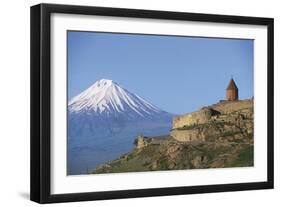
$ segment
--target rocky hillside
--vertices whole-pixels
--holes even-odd
[[[223,102],[207,107],[201,109],[191,116],[187,114],[174,119],[180,121],[180,126],[176,121],[169,135],[157,137],[139,137],[135,140],[136,148],[132,151],[109,163],[98,167],[93,173],[107,173],[130,172],[142,171],[165,170],[196,169],[211,168],[240,167],[253,166],[253,100],[242,100],[244,101]],[[183,123],[186,119],[186,125]]]

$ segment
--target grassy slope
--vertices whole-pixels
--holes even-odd
[[[183,144],[161,145],[149,145],[141,149],[135,149],[131,152],[123,156],[116,160],[112,161],[109,165],[105,165],[98,169],[93,173],[107,173],[130,172],[162,170],[192,169],[214,168],[223,167],[238,167],[253,166],[253,146],[247,144],[233,143],[228,145],[206,144]]]

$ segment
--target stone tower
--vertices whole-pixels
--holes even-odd
[[[232,77],[231,79],[226,90],[226,97],[227,101],[234,101],[238,100],[238,88],[235,83]]]

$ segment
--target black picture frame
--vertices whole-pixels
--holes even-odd
[[[274,90],[273,50],[274,44],[274,20],[269,18],[221,15],[188,13],[161,11],[143,10],[112,8],[81,6],[66,5],[46,4],[40,4],[31,7],[31,34],[30,38],[31,46],[31,138],[31,148],[30,155],[31,159],[30,190],[30,200],[40,203],[47,203],[62,202],[95,200],[157,196],[203,193],[265,189],[272,189],[274,186],[274,150],[273,144],[274,117],[274,104],[273,100]],[[92,192],[65,194],[51,194],[51,179],[50,175],[51,165],[50,155],[51,145],[50,140],[51,118],[50,110],[51,104],[51,87],[50,82],[51,78],[50,69],[50,51],[50,31],[51,33],[50,16],[53,13],[59,13],[124,17],[190,21],[199,22],[243,24],[254,25],[262,25],[267,26],[267,32],[268,36],[267,57],[268,60],[267,69],[268,80],[267,89],[268,96],[267,101],[268,106],[267,111],[268,116],[267,123],[268,130],[267,139],[267,181],[263,182],[255,182],[231,184],[208,185],[198,186],[174,187],[146,189],[129,190],[98,192]]]

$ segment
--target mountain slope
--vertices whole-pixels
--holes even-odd
[[[68,106],[68,120],[69,128],[68,132],[70,137],[84,136],[88,137],[98,133],[108,135],[116,133],[127,127],[152,127],[166,126],[171,124],[172,114],[166,112],[151,104],[142,98],[130,92],[111,80],[101,79],[84,91],[70,100]]]
[[[248,143],[230,144],[210,143],[206,144],[202,143],[180,143],[175,141],[173,142],[168,142],[164,144],[149,144],[145,147],[141,149],[136,148],[129,153],[123,155],[109,163],[97,167],[92,173],[96,174],[101,173],[111,173],[134,172],[169,170],[198,169],[215,168],[238,167],[248,167],[253,166],[253,145]]]
[[[133,114],[136,116],[144,117],[148,115],[150,116],[156,114],[163,112],[158,108],[147,102],[147,101],[123,88],[116,83],[111,80],[101,79],[93,84],[93,85],[77,96],[70,100],[69,105],[69,112],[78,112],[89,111],[98,113],[100,115],[109,115],[119,113],[125,113],[130,112],[131,116]]]

